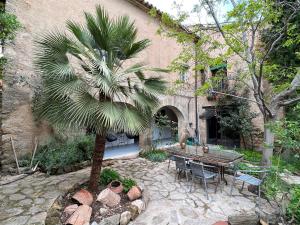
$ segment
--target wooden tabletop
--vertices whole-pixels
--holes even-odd
[[[239,161],[243,159],[243,155],[242,155],[237,152],[232,151],[214,150],[209,151],[211,152],[200,154],[196,154],[185,152],[182,149],[178,148],[167,148],[166,151],[167,151],[171,154],[182,156],[191,159],[195,161],[199,161],[205,164],[210,164],[227,167],[235,162]]]

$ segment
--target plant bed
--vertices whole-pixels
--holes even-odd
[[[128,210],[131,203],[127,197],[126,193],[122,192],[118,195],[120,195],[121,199],[119,204],[113,207],[109,207],[105,205],[98,201],[96,201],[97,197],[96,195],[93,196],[94,200],[91,206],[92,210],[92,215],[90,221],[99,223],[105,218],[107,218],[117,214],[120,214]],[[64,195],[61,201],[61,216],[60,218],[62,223],[65,223],[70,216],[71,215],[69,215],[63,211],[67,206],[79,203],[76,200],[72,199],[72,196],[81,189],[87,189],[87,183],[85,183],[85,184],[74,190]],[[99,193],[107,187],[101,185]]]
[[[119,193],[114,192],[109,188],[114,185],[116,180],[112,181],[109,185],[101,184],[97,193],[93,195],[87,191],[88,182],[77,186],[71,190],[70,190],[64,195],[58,198],[52,206],[48,213],[45,225],[74,224],[69,222],[74,213],[77,217],[76,211],[81,207],[81,209],[85,207],[83,213],[77,213],[86,216],[88,213],[89,224],[97,225],[108,224],[127,224],[134,219],[145,209],[146,203],[143,195],[137,199],[130,201],[129,194],[137,189],[140,190],[136,185],[136,184],[132,179],[127,178],[123,179],[120,179],[125,187],[123,191]],[[112,206],[108,206],[111,204],[104,204],[100,196],[104,192],[113,193],[112,196],[117,196],[119,202]]]

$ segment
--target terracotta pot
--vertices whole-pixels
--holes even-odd
[[[203,151],[204,153],[208,153],[209,151],[209,147],[207,146],[203,146]]]
[[[112,191],[117,194],[121,193],[123,191],[123,187],[121,182],[116,180],[112,181],[110,184],[109,183],[107,187]]]
[[[140,188],[137,186],[133,186],[129,191],[127,194],[128,197],[130,201],[136,200],[137,199],[141,197],[142,196],[142,192]]]
[[[90,206],[93,202],[93,195],[88,191],[84,189],[81,189],[81,190],[75,193],[72,198],[78,202],[83,205],[87,205]]]

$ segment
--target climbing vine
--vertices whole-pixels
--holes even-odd
[[[5,11],[5,5],[4,3],[0,3],[0,46],[2,49],[3,44],[8,41],[12,41],[15,37],[17,31],[21,26],[21,25],[16,16],[12,14]],[[1,53],[0,55],[0,79],[2,79],[3,75],[3,70],[7,61],[7,60]]]

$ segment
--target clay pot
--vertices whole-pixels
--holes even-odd
[[[117,194],[121,193],[123,191],[123,187],[121,182],[119,181],[115,180],[113,181],[109,184],[108,184],[107,188],[108,188],[112,191]]]
[[[79,190],[81,191],[76,192],[72,198],[78,202],[83,205],[87,205],[90,206],[93,202],[93,195],[88,191],[84,189]]]
[[[209,151],[209,147],[207,146],[203,146],[203,151],[204,153],[208,153]]]
[[[141,197],[142,196],[142,192],[140,188],[137,186],[133,186],[129,191],[127,194],[128,197],[130,201],[136,200],[137,199]]]
[[[120,195],[115,193],[108,188],[104,189],[106,190],[101,191],[97,198],[97,201],[100,201],[101,203],[110,207],[113,207],[119,204],[120,202]]]

